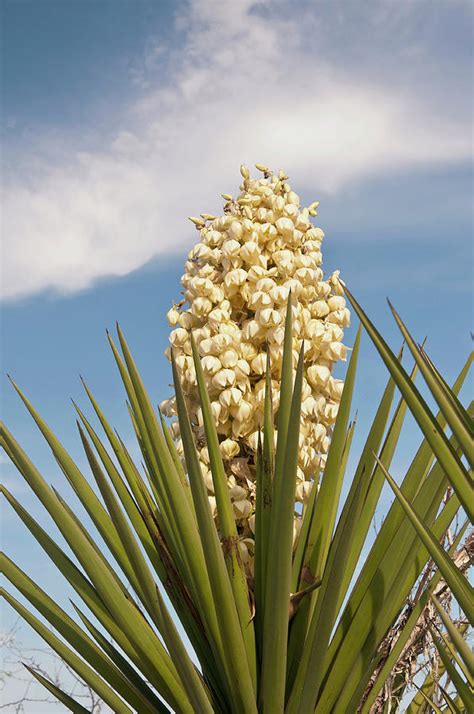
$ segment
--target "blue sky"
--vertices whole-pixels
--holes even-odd
[[[472,103],[472,4],[463,1],[369,2],[213,1],[173,2],[137,0],[3,0],[2,77],[3,215],[1,379],[2,416],[48,479],[69,493],[48,452],[5,380],[10,372],[82,465],[70,396],[84,404],[78,375],[83,373],[118,429],[131,439],[123,394],[105,338],[105,329],[121,321],[155,402],[168,396],[169,368],[163,356],[168,332],[164,316],[172,301],[179,296],[182,265],[196,235],[186,216],[220,209],[220,193],[237,190],[239,164],[261,162],[286,170],[303,201],[321,200],[317,223],[325,230],[324,259],[327,272],[337,269],[395,348],[400,341],[384,299],[389,296],[419,340],[427,334],[429,353],[446,376],[453,380],[470,348],[472,261]],[[49,565],[10,512],[3,508],[3,547],[49,591],[67,604],[67,595]],[[387,376],[366,338],[354,405],[359,412],[357,451]],[[12,467],[2,462],[3,481],[44,523],[48,523]],[[409,422],[393,472],[401,474],[417,443],[418,431]],[[14,618],[6,611],[2,629],[9,629]],[[36,642],[23,627],[23,641]],[[353,327],[345,340],[353,343]],[[26,711],[39,712],[37,703]],[[46,705],[40,711],[59,711]]]

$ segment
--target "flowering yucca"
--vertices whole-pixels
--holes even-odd
[[[117,327],[120,348],[108,337],[127,394],[129,413],[144,463],[136,465],[87,385],[86,392],[105,438],[77,405],[80,436],[96,489],[20,389],[14,385],[89,518],[72,511],[70,502],[49,485],[7,428],[0,425],[0,444],[45,508],[67,544],[65,551],[3,485],[1,492],[75,592],[77,618],[70,615],[7,556],[0,553],[0,567],[9,583],[0,593],[114,713],[201,714],[374,714],[391,709],[390,696],[406,697],[406,664],[436,650],[436,665],[430,667],[422,696],[432,699],[441,663],[457,691],[439,686],[450,711],[474,711],[470,678],[474,663],[462,636],[474,616],[472,588],[462,572],[469,561],[472,536],[456,554],[467,524],[458,527],[454,540],[445,535],[460,511],[474,519],[471,478],[464,464],[472,462],[472,405],[467,411],[457,397],[472,361],[471,355],[451,390],[394,311],[398,326],[440,410],[434,415],[414,385],[415,372],[409,375],[336,273],[324,282],[321,267],[321,231],[309,223],[317,204],[302,209],[285,176],[258,166],[264,177],[253,181],[244,166],[240,197],[225,196],[224,216],[193,218],[201,237],[186,263],[183,302],[170,310],[174,397],[162,405],[162,413],[179,418],[169,430],[154,408],[122,331]],[[354,426],[350,417],[361,335],[359,327],[343,382],[332,377],[333,364],[347,355],[341,339],[349,320],[343,290],[391,374],[352,475],[345,500],[341,497]],[[399,488],[388,472],[408,408],[425,436]],[[386,479],[396,496],[367,555],[362,553]],[[88,712],[77,700],[39,673],[31,673],[72,712]],[[466,617],[455,624],[447,614],[453,595]],[[185,644],[175,623],[178,618],[189,639]],[[391,415],[395,386],[402,397]],[[23,603],[12,594],[10,585],[22,592]],[[416,697],[408,712],[420,712]]]
[[[324,466],[344,382],[332,376],[333,365],[339,360],[345,360],[347,348],[342,344],[343,328],[349,325],[350,317],[336,271],[327,281],[323,278],[321,245],[324,235],[321,229],[312,225],[310,217],[316,215],[317,202],[301,209],[299,197],[292,189],[284,172],[274,173],[264,166],[256,164],[263,177],[252,179],[246,166],[241,167],[242,182],[237,199],[224,193],[224,215],[217,217],[206,214],[191,218],[199,232],[199,241],[189,253],[182,279],[185,299],[168,312],[168,320],[173,329],[170,339],[177,367],[186,397],[196,440],[200,446],[200,463],[214,514],[216,507],[190,340],[191,331],[198,346],[227,472],[234,512],[239,528],[241,552],[251,573],[255,519],[255,454],[262,425],[267,359],[270,365],[273,409],[278,411],[285,317],[290,291],[293,317],[293,366],[296,370],[299,351],[304,344],[304,369],[297,477],[296,500],[305,504]],[[172,397],[161,404],[163,415],[176,415],[176,402]],[[182,450],[178,422],[171,425],[180,454]],[[302,519],[295,513],[295,538]]]

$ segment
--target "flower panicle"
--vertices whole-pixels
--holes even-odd
[[[170,341],[188,405],[197,444],[202,444],[199,453],[203,477],[208,489],[211,508],[216,511],[207,449],[204,444],[204,433],[190,338],[191,330],[198,347],[219,438],[221,453],[228,472],[228,484],[241,539],[242,556],[252,572],[255,499],[255,476],[254,459],[263,418],[266,368],[269,360],[274,413],[279,409],[279,377],[282,363],[285,314],[290,293],[293,322],[293,361],[295,370],[300,348],[304,345],[305,375],[303,385],[296,501],[306,502],[324,467],[344,383],[332,376],[334,364],[346,358],[347,348],[342,342],[344,329],[351,322],[338,270],[324,280],[321,248],[324,232],[310,222],[319,204],[316,200],[308,207],[301,207],[299,196],[293,191],[284,170],[274,173],[263,164],[255,164],[264,177],[252,179],[245,164],[240,167],[242,181],[239,195],[224,194],[224,214],[218,217],[205,213],[191,219],[199,233],[199,241],[189,253],[181,280],[185,300],[172,306],[167,315],[171,328]],[[176,402],[172,397],[161,404],[163,414],[172,418],[176,413]],[[178,450],[182,450],[178,425],[175,421],[171,426]],[[302,520],[295,512],[295,539]]]

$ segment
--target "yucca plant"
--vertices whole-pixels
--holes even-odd
[[[174,396],[155,410],[122,332],[117,326],[119,346],[108,337],[125,388],[131,420],[143,458],[142,466],[135,464],[122,439],[113,429],[88,386],[84,385],[105,440],[77,405],[78,429],[95,484],[94,488],[17,385],[13,384],[49,445],[66,478],[95,526],[91,533],[57,490],[49,486],[9,430],[2,424],[1,445],[48,512],[69,546],[68,554],[3,486],[3,495],[76,593],[74,619],[5,555],[0,556],[3,573],[32,606],[26,607],[4,588],[2,595],[114,712],[207,712],[317,714],[389,711],[392,704],[383,694],[387,682],[396,683],[399,701],[410,679],[398,669],[423,621],[423,632],[437,650],[438,672],[431,668],[409,711],[473,711],[473,659],[465,640],[473,615],[472,589],[464,574],[471,554],[459,558],[468,520],[472,520],[472,404],[466,409],[457,398],[473,360],[471,355],[451,389],[392,310],[416,365],[409,375],[336,273],[324,282],[320,268],[322,231],[310,225],[317,205],[302,210],[285,176],[258,165],[264,177],[254,181],[242,166],[243,183],[237,200],[226,194],[224,216],[194,218],[201,239],[186,263],[184,300],[170,311]],[[390,375],[344,501],[341,494],[355,424],[350,417],[362,327],[373,342]],[[399,487],[390,475],[390,466],[408,409],[425,436]],[[349,324],[344,292],[360,322],[343,383],[332,376],[333,363],[346,356],[341,329]],[[385,480],[396,496],[365,560],[361,556]],[[32,674],[73,712],[87,711],[77,700],[32,669]],[[434,415],[413,382],[419,370],[440,409]],[[464,615],[455,625],[446,610],[453,596]],[[467,518],[453,535],[448,529],[463,512]],[[190,640],[187,646],[179,634],[178,620]],[[396,387],[402,396],[391,414]],[[440,678],[445,672],[456,691]],[[167,425],[165,416],[178,417]]]

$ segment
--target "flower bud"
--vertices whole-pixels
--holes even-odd
[[[179,318],[180,314],[177,309],[174,307],[168,311],[167,315],[167,319],[170,326],[175,327],[178,323]]]

